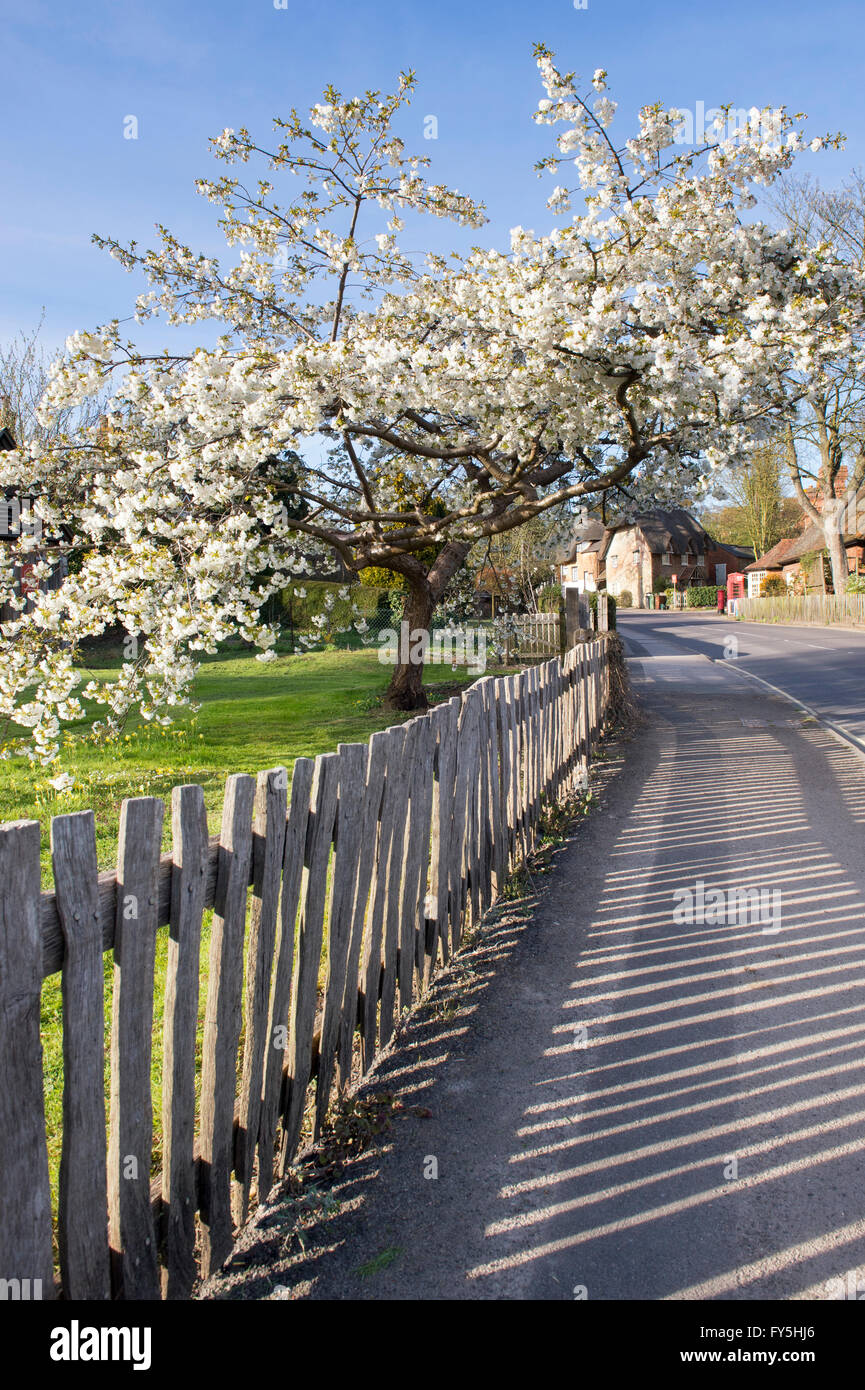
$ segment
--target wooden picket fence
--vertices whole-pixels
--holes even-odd
[[[510,630],[506,660],[512,655],[519,658],[538,660],[559,655],[562,649],[562,624],[557,612],[517,615],[509,618]]]
[[[744,620],[782,623],[861,625],[865,625],[865,595],[852,593],[839,594],[783,595],[775,597],[744,598],[737,601],[737,615]]]
[[[40,892],[40,826],[34,820],[0,826],[0,1277],[5,1291],[41,1287],[41,1296],[81,1300],[181,1298],[226,1260],[255,1193],[263,1200],[304,1143],[321,1133],[332,1099],[369,1070],[401,1015],[499,895],[508,875],[534,848],[542,809],[583,784],[608,696],[606,641],[601,638],[511,677],[480,679],[459,698],[334,753],[296,760],[290,782],[285,768],[227,778],[220,836],[210,839],[201,787],[178,786],[171,796],[172,853],[160,856],[164,802],[145,796],[122,805],[116,873],[98,874],[93,812],[55,816],[50,831],[56,891]],[[52,1213],[44,1111],[40,1000],[43,979],[59,971],[62,986],[64,1079],[62,1147],[57,1212]],[[151,1064],[157,931],[169,932],[164,1012],[161,1163],[154,1174]],[[196,1061],[202,915],[213,908],[200,1068]],[[106,1138],[103,954],[114,953]],[[51,1238],[55,1215],[58,1255],[56,1270]]]

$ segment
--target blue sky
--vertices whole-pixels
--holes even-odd
[[[157,219],[198,249],[218,249],[211,208],[193,192],[193,179],[214,169],[206,141],[224,127],[245,125],[266,140],[273,115],[313,103],[329,80],[348,94],[369,87],[390,89],[400,68],[416,68],[418,93],[400,132],[421,153],[432,154],[434,176],[488,203],[491,222],[471,239],[505,246],[509,227],[520,224],[540,230],[550,224],[532,162],[549,149],[549,129],[535,126],[529,117],[541,92],[530,50],[537,39],[555,49],[562,65],[587,75],[604,66],[622,118],[648,100],[680,105],[781,105],[808,112],[813,134],[842,129],[849,135],[846,151],[806,157],[806,168],[831,184],[864,159],[862,0],[729,0],[714,6],[681,0],[589,0],[586,9],[575,9],[573,0],[395,0],[391,4],[330,0],[328,4],[275,0],[139,0],[134,4],[89,0],[63,5],[43,0],[0,0],[2,217],[0,221],[0,338],[34,326],[46,306],[45,344],[59,347],[68,333],[127,313],[137,286],[112,260],[89,243],[93,230],[150,245]],[[423,118],[432,113],[438,118],[438,140],[423,140]],[[124,117],[138,117],[138,140],[123,139]],[[440,231],[431,228],[430,244],[441,245]]]

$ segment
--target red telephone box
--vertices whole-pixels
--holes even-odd
[[[727,597],[727,608],[730,613],[735,614],[739,601],[745,597],[745,578],[744,574],[738,572],[728,575],[726,583]],[[719,591],[719,609],[720,605],[720,589]]]
[[[727,601],[745,597],[745,576],[741,573],[733,573],[728,576],[727,581]]]

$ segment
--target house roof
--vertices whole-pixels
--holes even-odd
[[[567,552],[557,563],[562,564],[569,564],[573,563],[578,553],[588,553],[600,551],[603,547],[606,530],[603,523],[597,517],[589,516],[576,524],[572,540]]]
[[[0,450],[9,451],[14,450],[16,446],[15,440],[11,432],[8,428],[4,427],[0,430]]]
[[[804,555],[822,551],[826,546],[826,541],[822,529],[812,521],[801,534],[792,540],[782,562],[786,564],[801,559]],[[844,537],[845,541],[853,537]]]
[[[621,530],[637,528],[642,532],[651,552],[661,554],[672,550],[684,555],[692,548],[702,553],[709,538],[701,525],[684,509],[678,508],[669,510],[655,509],[639,514],[611,529],[609,535],[611,541],[614,534]]]
[[[826,547],[826,541],[821,527],[812,521],[798,536],[781,540],[777,545],[746,568],[746,572],[756,570],[779,569],[784,565],[791,564],[800,560],[805,556],[823,551]],[[843,533],[842,540],[845,545],[856,542],[860,537],[852,533]]]
[[[728,552],[741,559],[754,560],[754,551],[753,547],[738,545],[722,542],[712,538],[712,544],[715,549]]]
[[[796,548],[799,538],[784,538],[769,550],[745,567],[745,573],[753,571],[762,571],[770,569],[781,569],[782,565],[790,561],[790,551]]]

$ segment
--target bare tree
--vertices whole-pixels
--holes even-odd
[[[47,420],[38,418],[38,407],[48,384],[52,359],[40,340],[45,317],[44,308],[36,327],[28,331],[23,330],[5,343],[0,342],[0,428],[8,428],[18,445],[29,443],[48,446],[71,431],[76,425],[85,428],[97,422],[103,405],[100,397],[90,398],[80,406],[55,410]]]
[[[816,371],[807,399],[801,403],[785,432],[786,463],[797,499],[806,516],[822,530],[828,552],[835,592],[844,593],[849,574],[843,536],[851,511],[856,514],[855,500],[865,480],[865,382],[861,373],[861,342],[854,344],[849,354]],[[825,190],[812,177],[783,177],[770,201],[787,228],[807,247],[828,246],[837,258],[860,271],[865,270],[865,179],[861,171],[854,171],[839,190]]]

